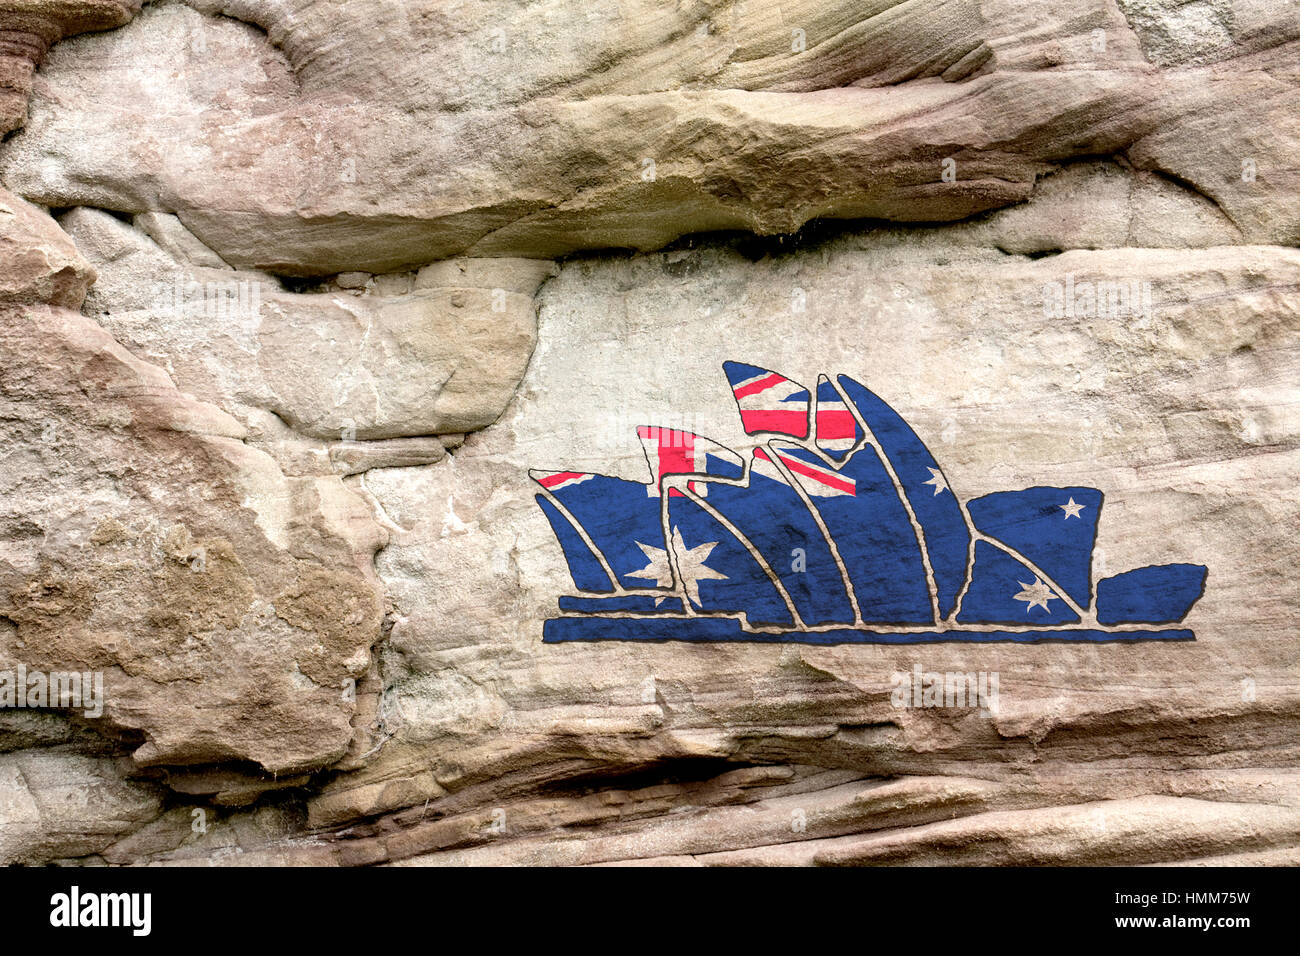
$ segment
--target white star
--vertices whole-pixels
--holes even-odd
[[[1080,518],[1080,512],[1087,506],[1082,504],[1077,504],[1071,496],[1068,503],[1063,505],[1058,506],[1065,512],[1065,519],[1072,517]]]
[[[925,485],[934,485],[934,496],[938,495],[943,491],[948,490],[948,486],[944,478],[939,470],[935,468],[928,468],[932,476],[931,480],[924,482]]]
[[[1027,602],[1026,613],[1038,605],[1050,614],[1051,610],[1047,602],[1061,599],[1036,577],[1033,584],[1029,586],[1023,582],[1018,582],[1023,590],[1014,596],[1014,599]]]
[[[677,556],[684,587],[689,598],[695,606],[701,607],[697,582],[703,580],[727,580],[728,576],[705,566],[705,562],[718,542],[708,542],[691,549],[687,549],[679,529],[674,526],[672,538],[673,549]],[[627,576],[654,580],[659,587],[671,587],[673,583],[671,564],[666,550],[636,542],[649,561],[646,567]],[[667,598],[656,598],[656,608]]]

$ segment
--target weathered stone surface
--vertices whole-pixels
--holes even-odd
[[[784,4],[705,5],[665,17],[651,0],[623,6],[611,17],[571,0],[553,0],[513,12],[468,8],[456,16],[417,16],[395,1],[368,4],[200,2],[194,6],[259,24],[268,34],[172,4],[149,10],[121,31],[59,45],[38,85],[32,122],[4,147],[0,168],[11,187],[48,205],[172,211],[227,263],[297,275],[398,270],[457,255],[553,256],[602,247],[657,248],[686,233],[728,229],[784,234],[817,217],[947,221],[1025,200],[1038,176],[1073,156],[1122,154],[1141,169],[1166,173],[1211,198],[1251,241],[1292,243],[1298,235],[1294,66],[1300,14],[1288,5],[1245,4],[1228,22],[1230,42],[1209,52],[1178,25],[1189,7],[1130,4],[1135,29],[1110,0],[1058,0],[1032,6],[1002,2]],[[203,80],[180,90],[161,82],[120,83],[120,73],[160,78],[178,68]],[[1198,52],[1172,50],[1157,37],[1161,30],[1191,41]]]
[[[193,236],[175,216],[166,213],[150,212],[134,216],[133,225],[147,235],[166,253],[177,262],[218,269],[229,268],[225,262]]]
[[[269,457],[242,444],[245,430],[233,417],[178,391],[163,371],[132,356],[95,322],[59,304],[0,305],[0,409],[6,439],[0,479],[4,508],[0,572],[0,661],[33,669],[101,673],[105,684],[102,721],[126,735],[138,766],[230,762],[236,777],[250,765],[275,773],[320,767],[340,759],[350,746],[355,701],[340,689],[366,672],[380,630],[381,600],[370,557],[386,538],[364,503],[334,478],[288,479]],[[25,263],[52,249],[65,255],[81,286],[29,268],[18,301],[40,292],[66,305],[77,302],[92,273],[45,215],[15,204],[27,229],[9,235],[30,238]],[[5,852],[19,858],[45,844],[23,839]],[[69,836],[73,849],[52,856],[75,856],[94,851]],[[63,827],[38,814],[34,824],[58,831]],[[43,805],[39,787],[22,800]]]
[[[246,405],[275,413],[299,433],[321,439],[350,440],[461,432],[488,426],[500,415],[524,372],[536,341],[534,295],[550,263],[499,259],[427,273],[418,283],[412,278],[403,294],[288,293],[269,275],[205,266],[195,251],[186,262],[179,261],[144,234],[103,211],[80,208],[61,217],[64,227],[101,273],[85,307],[123,344],[180,377],[194,394],[232,411]]]
[[[446,448],[436,437],[407,439],[394,439],[366,442],[339,442],[332,445],[329,452],[330,460],[336,472],[347,475],[362,473],[375,468],[408,467],[435,463],[445,458]]]
[[[0,754],[0,831],[0,860],[9,865],[16,862],[38,863],[55,859],[82,857],[97,853],[115,841],[117,835],[143,827],[160,814],[165,790],[159,786],[124,780],[120,761],[61,752],[36,750],[22,753]]]
[[[7,529],[0,564],[0,618],[8,623],[0,650],[4,660],[34,668],[104,672],[106,722],[141,735],[134,759],[143,765],[246,761],[280,773],[328,764],[342,755],[351,736],[351,703],[341,697],[342,681],[365,673],[382,611],[369,557],[385,540],[365,504],[334,479],[288,479],[269,457],[242,444],[243,426],[225,414],[178,392],[161,370],[134,358],[89,319],[67,310],[35,305],[22,314],[7,310],[0,331],[6,361],[0,375],[8,453],[0,470]]]
[[[88,287],[96,278],[95,270],[82,258],[75,246],[43,211],[0,188],[0,304],[15,303],[49,302],[75,309],[82,304]]]
[[[1300,187],[1296,174],[1299,13],[1284,3],[1152,0],[662,3],[640,0],[601,10],[570,0],[455,7],[387,0],[196,0],[151,4],[120,30],[58,42],[34,78],[30,67],[57,36],[126,22],[131,3],[26,4],[27,39],[15,39],[16,6],[0,0],[0,124],[19,122],[31,81],[30,121],[0,145],[0,666],[102,670],[104,716],[0,710],[0,859],[9,862],[361,865],[533,864],[780,865],[1172,863],[1295,864],[1299,858],[1296,486],[1300,479]],[[541,642],[542,626],[574,586],[527,473],[537,467],[647,478],[637,425],[680,427],[747,450],[721,362],[768,366],[811,386],[822,371],[865,381],[917,428],[960,498],[1041,484],[1104,489],[1096,576],[1169,560],[1206,564],[1210,581],[1179,644],[801,645]],[[893,676],[914,669],[1000,676],[995,707],[896,707]],[[1048,314],[1051,289],[1078,282],[1137,283],[1141,308]]]
[[[790,835],[790,812],[817,808],[822,796],[785,799],[764,814],[766,831],[723,832],[705,811],[694,839],[669,822],[621,827],[626,840],[556,842],[552,829],[578,810],[563,799],[538,823],[496,839],[485,810],[386,857],[479,845],[428,861],[588,862],[837,837],[862,826],[892,830],[888,840],[720,858],[715,862],[935,862],[952,846],[974,844],[964,862],[1159,861],[1295,844],[1295,822],[1264,797],[1249,812],[1182,798],[1197,767],[1280,787],[1280,802],[1295,806],[1294,779],[1271,772],[1295,761],[1291,728],[1300,704],[1288,631],[1297,585],[1263,556],[1291,554],[1299,422],[1288,409],[1296,341],[1300,254],[1277,248],[1072,251],[1038,260],[952,244],[936,233],[850,234],[804,252],[751,261],[723,249],[568,265],[544,292],[539,350],[514,406],[498,426],[470,439],[451,467],[372,472],[367,484],[399,529],[377,562],[399,616],[388,643],[405,746],[390,746],[353,778],[393,784],[393,767],[413,779],[434,752],[434,780],[453,794],[526,790],[530,779],[592,778],[639,768],[668,777],[711,762],[798,763],[862,774],[845,791],[855,795],[888,774],[980,777],[989,795],[971,807],[941,786],[930,820],[997,807],[1007,811],[932,835],[901,808],[877,808],[868,824],[809,825],[806,837]],[[811,383],[819,370],[850,369],[895,404],[940,457],[951,484],[963,497],[1034,484],[1094,484],[1108,493],[1097,556],[1107,574],[1157,560],[1198,560],[1210,566],[1212,587],[1192,617],[1197,643],[1174,648],[750,647],[613,644],[542,646],[537,637],[557,595],[572,588],[523,476],[527,464],[645,478],[635,425],[682,426],[739,448],[745,443],[719,366],[737,353]],[[892,708],[889,677],[919,664],[927,671],[998,671],[1001,707],[991,719]],[[1069,275],[1151,282],[1155,314],[1064,323],[1043,316],[1043,284]],[[1083,805],[1058,834],[1053,812],[1019,818],[1007,805]],[[463,585],[430,590],[423,582],[450,567],[466,569]],[[1094,811],[1113,821],[1108,833],[1087,830]],[[661,849],[646,843],[647,829],[666,832]],[[793,289],[800,288],[807,311],[791,313]],[[453,796],[431,799],[430,809],[456,808]],[[1136,802],[1091,806],[1102,795]]]
[[[0,5],[0,134],[8,133],[24,122],[34,72],[51,44],[64,37],[88,31],[104,30],[123,25],[140,9],[143,0],[4,0]]]

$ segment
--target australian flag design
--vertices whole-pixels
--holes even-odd
[[[532,471],[538,502],[557,537],[573,580],[574,593],[559,597],[559,615],[544,624],[545,642],[612,640],[776,643],[1101,642],[1195,639],[1181,623],[1204,591],[1207,568],[1181,563],[1141,567],[1094,582],[1092,557],[1103,506],[1103,492],[1092,488],[1039,486],[961,500],[921,438],[887,402],[848,376],[820,377],[813,391],[770,369],[729,361],[723,366],[745,432],[758,442],[743,455],[705,437],[677,429],[646,426],[636,429],[650,470],[648,483],[573,471]]]

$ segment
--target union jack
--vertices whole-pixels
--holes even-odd
[[[739,477],[743,472],[743,460],[734,452],[717,443],[687,431],[651,426],[641,426],[637,429],[654,481],[647,493],[653,497],[659,496],[663,478],[672,475],[707,475],[715,477]],[[689,482],[690,491],[707,496],[707,484],[702,482]],[[677,496],[682,492],[670,488],[670,495]]]
[[[794,474],[802,487],[810,496],[821,497],[856,496],[856,483],[850,478],[820,464],[800,456],[796,457],[795,449],[774,452],[780,462]],[[754,452],[753,469],[763,476],[775,480],[785,482],[785,478],[773,461],[768,451],[758,447]]]
[[[739,408],[743,427],[747,434],[762,432],[772,432],[798,438],[807,438],[810,397],[809,390],[777,373],[754,366],[727,361],[724,367]]]
[[[863,432],[858,422],[840,394],[826,377],[822,376],[818,382],[815,418],[816,430],[816,443],[819,448],[837,460],[841,459],[863,438]]]
[[[553,491],[578,484],[589,480],[595,477],[593,473],[565,472],[551,472],[534,469],[529,471],[529,475],[543,487],[549,491]]]

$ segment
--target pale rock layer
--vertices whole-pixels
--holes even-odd
[[[62,216],[62,225],[100,273],[86,307],[119,341],[178,376],[200,397],[228,408],[244,405],[272,413],[303,435],[319,439],[349,440],[460,433],[485,427],[499,417],[525,370],[537,337],[533,294],[552,267],[539,260],[492,259],[426,269],[386,295],[380,289],[288,292],[270,275],[211,265],[201,244],[177,222],[171,225],[172,253],[144,233],[99,210],[78,208]]]
[[[0,709],[0,859],[6,862],[788,865],[1159,863],[1295,864],[1299,850],[1296,488],[1300,475],[1300,185],[1296,179],[1299,12],[1259,0],[983,0],[592,4],[547,0],[512,5],[258,0],[167,2],[0,0],[0,144],[0,665],[103,672],[105,713]],[[916,427],[961,498],[1032,485],[1094,485],[1106,494],[1095,559],[1097,576],[1174,560],[1208,565],[1209,588],[1187,622],[1197,640],[1175,645],[801,646],[541,643],[542,625],[573,585],[527,475],[531,467],[647,477],[637,425],[679,427],[746,449],[721,365],[728,358],[776,369],[810,386],[823,371],[865,381]],[[891,681],[911,670],[998,673],[996,709],[894,707]],[[1136,283],[1151,303],[1137,314],[1046,314],[1049,291],[1079,281]]]
[[[350,747],[356,703],[342,689],[365,675],[384,611],[371,556],[387,539],[366,506],[335,477],[288,478],[269,456],[246,445],[244,426],[220,409],[180,392],[163,370],[136,357],[67,300],[80,298],[54,279],[70,272],[86,278],[95,274],[84,261],[49,256],[45,275],[30,269],[27,288],[7,290],[0,333],[5,359],[0,371],[5,447],[0,483],[4,503],[0,571],[0,657],[33,670],[101,672],[105,684],[102,726],[131,746],[136,766],[230,763],[235,771],[273,774],[313,769],[336,762]],[[41,229],[31,247],[75,252],[49,216],[28,208],[27,224]],[[64,304],[27,303],[53,287]]]
[[[575,0],[550,0],[503,12],[489,4],[420,16],[398,0],[365,4],[204,2],[152,6],[120,32],[60,44],[37,83],[30,122],[0,152],[0,170],[11,188],[48,205],[173,212],[226,263],[295,275],[398,270],[457,255],[552,257],[583,249],[661,247],[683,234],[716,230],[788,233],[818,217],[947,222],[1026,199],[1037,177],[1072,156],[1123,154],[1138,168],[1164,173],[1210,197],[1250,241],[1292,243],[1297,238],[1295,85],[1300,13],[1293,6],[1238,2],[1221,45],[1181,50],[1155,38],[1163,14],[1145,7],[1128,21],[1110,0],[1057,0],[1032,6],[998,0],[915,3],[713,3],[670,14],[655,0],[635,0],[608,16]]]

